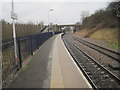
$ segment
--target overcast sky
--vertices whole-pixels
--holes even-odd
[[[16,14],[17,12],[18,18],[17,22],[25,22],[23,23],[30,22],[30,21],[35,23],[43,21],[46,24],[48,24],[48,12],[49,14],[50,19],[49,21],[55,24],[72,24],[77,22],[80,21],[80,15],[82,11],[87,11],[91,14],[95,12],[96,10],[103,9],[107,6],[110,1],[113,1],[111,0],[14,0],[15,3],[14,4]],[[11,0],[4,0],[0,1],[0,12],[3,14],[0,14],[0,19],[5,19],[7,21],[12,22],[10,14],[11,8]],[[53,11],[50,11],[50,9],[53,9]]]

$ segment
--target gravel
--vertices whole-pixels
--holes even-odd
[[[109,66],[110,63],[114,61],[114,60],[103,54],[99,52],[84,45],[75,40],[73,40],[71,36],[73,36],[71,35],[73,34],[69,35],[69,39],[70,37],[72,41],[79,47],[88,54],[96,60],[102,65],[112,72],[113,73],[120,78],[120,70],[115,70],[110,67]],[[91,40],[93,39],[87,39],[87,41],[93,43],[94,41],[94,44],[98,44],[104,47],[106,47],[106,43],[101,41]],[[79,36],[78,36],[76,37],[83,38]]]
[[[84,38],[83,36],[73,35],[74,36],[75,36],[82,39],[92,43],[106,48],[110,50],[118,52],[119,51],[108,47],[108,43],[103,40],[99,40],[91,38]]]

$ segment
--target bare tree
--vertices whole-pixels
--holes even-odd
[[[81,17],[81,21],[83,24],[84,19],[90,15],[89,11],[82,11],[80,15]]]
[[[114,2],[109,3],[108,7],[106,9],[107,11],[111,11],[112,15],[115,17],[117,17],[120,11],[119,12],[120,2],[117,1],[119,0],[115,0]]]
[[[44,26],[44,22],[42,20],[39,24],[41,28],[41,30]]]

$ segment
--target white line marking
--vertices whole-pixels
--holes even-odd
[[[68,54],[75,65],[82,76],[84,80],[85,80],[88,85],[89,88],[93,88],[92,87],[88,81],[85,77],[82,72],[78,67],[74,60],[67,49],[62,40],[61,38],[61,40],[63,45]],[[62,35],[62,34],[61,33],[61,35]]]

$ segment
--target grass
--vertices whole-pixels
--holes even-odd
[[[120,51],[120,46],[118,45],[118,41],[115,41],[108,44],[109,49],[110,48]]]
[[[99,30],[90,36],[92,38],[106,41],[108,45],[108,48],[111,48],[116,50],[120,50],[120,46],[118,46],[118,29],[102,29],[100,30]]]
[[[120,52],[120,45],[118,43],[118,39],[119,41],[118,36],[118,29],[116,28],[111,29],[105,28],[104,29],[100,29],[90,35],[90,38],[101,40],[103,40],[108,44],[108,48],[115,49],[115,50],[119,50]],[[74,33],[81,36],[85,36],[86,35],[91,31],[93,30],[89,30],[85,29],[83,30],[79,30],[81,31]]]
[[[88,29],[85,29],[81,30],[77,32],[74,33],[77,35],[84,36],[88,33]]]
[[[90,36],[91,38],[100,39],[98,40],[103,40],[110,43],[113,42],[118,41],[118,29],[101,29],[97,31]]]

